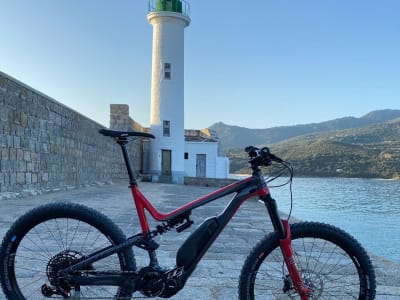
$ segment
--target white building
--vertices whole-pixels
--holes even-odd
[[[185,152],[184,156],[185,162],[185,176],[190,177],[222,178],[227,178],[229,171],[229,159],[224,156],[219,156],[219,143],[217,139],[211,135],[207,129],[205,130],[185,130]]]
[[[184,28],[190,24],[189,9],[189,4],[183,0],[150,0],[147,18],[153,29],[152,66],[151,93],[151,110],[150,127],[151,133],[157,138],[151,143],[150,166],[153,181],[166,181],[176,183],[183,183],[185,176],[196,177],[227,178],[229,171],[227,159],[218,157],[218,142],[210,136],[206,139],[204,132],[202,139],[199,134],[196,141],[193,136],[185,139],[184,120]]]

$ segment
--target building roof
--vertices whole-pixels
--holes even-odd
[[[218,138],[214,132],[207,128],[206,129],[198,130],[185,129],[185,141],[202,142],[218,142]]]

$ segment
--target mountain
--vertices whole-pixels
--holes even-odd
[[[397,115],[394,111],[379,111],[370,113],[359,119],[370,120],[375,124],[348,129],[314,133],[296,137],[272,144],[263,144],[269,146],[272,152],[293,164],[296,175],[324,177],[328,176],[378,178],[400,178],[400,118],[382,122],[382,121]],[[243,173],[249,171],[246,154],[241,149],[229,149],[227,153],[231,160],[231,172]]]
[[[347,117],[326,121],[325,122],[290,126],[284,126],[262,129],[251,129],[243,127],[228,125],[221,122],[216,123],[209,127],[210,129],[215,131],[220,139],[222,149],[237,148],[243,148],[249,145],[267,145],[303,135],[308,134],[355,128],[381,123],[400,117],[400,110],[393,110],[387,109],[385,110],[379,110],[370,112],[360,118],[352,117]]]

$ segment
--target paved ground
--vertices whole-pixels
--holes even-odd
[[[222,299],[237,298],[237,289],[239,274],[245,258],[250,250],[263,235],[271,230],[271,226],[266,216],[264,207],[256,201],[248,201],[242,207],[200,263],[182,291],[176,296],[170,299]],[[102,211],[120,226],[128,237],[138,231],[138,226],[130,194],[126,184],[114,184],[102,186],[95,186],[74,190],[53,192],[42,195],[0,200],[0,236],[2,237],[15,219],[28,210],[41,204],[61,200],[81,203]],[[203,187],[146,183],[142,182],[140,186],[143,193],[149,197],[157,208],[164,212],[170,211],[191,199],[195,199],[215,189]],[[383,300],[400,299],[400,266],[381,258],[373,257],[373,262],[376,269],[378,287],[376,299]],[[160,260],[167,267],[173,266],[175,262],[175,253],[181,242],[197,226],[193,226],[179,235],[172,231],[160,238],[161,247],[158,252]],[[193,219],[197,225],[207,216],[217,215],[228,199],[222,201],[216,201],[193,212]],[[138,266],[147,263],[147,257],[142,253],[135,251]],[[4,295],[0,291],[0,299],[4,299]]]

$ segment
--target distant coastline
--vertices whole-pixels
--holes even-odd
[[[293,165],[296,176],[324,178],[332,177],[345,178],[367,178],[400,179],[399,163],[400,159],[400,110],[387,109],[371,112],[359,118],[351,117],[346,117],[315,124],[309,124],[277,127],[264,129],[253,129],[217,123],[210,127],[219,136],[222,149],[230,159],[230,169],[232,173],[244,174],[249,172],[247,155],[244,150],[245,146],[252,145],[261,147],[267,145],[274,154],[288,161]]]

